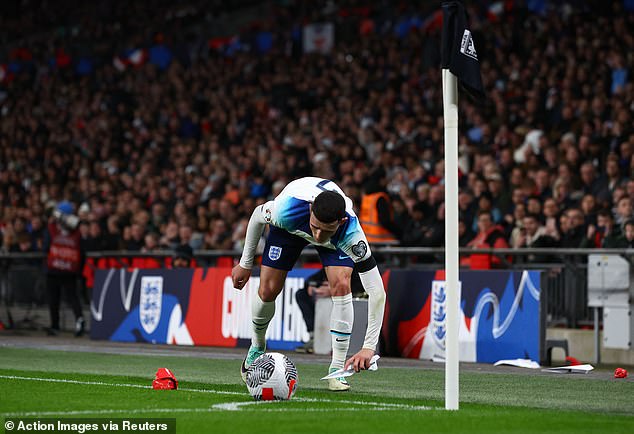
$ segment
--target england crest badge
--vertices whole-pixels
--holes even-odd
[[[282,251],[282,247],[274,246],[270,246],[269,252],[268,255],[270,260],[275,261],[279,259],[281,255]]]

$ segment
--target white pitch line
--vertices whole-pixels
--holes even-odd
[[[221,404],[217,404],[208,409],[152,409],[130,410],[115,410],[73,411],[64,413],[54,412],[33,412],[32,415],[39,416],[61,414],[69,415],[82,414],[92,414],[126,412],[136,413],[142,412],[196,411],[234,410],[236,409],[227,407],[238,407],[261,403],[265,403],[269,404],[282,401],[245,401]],[[306,398],[298,397],[292,402],[310,402],[331,403],[366,406],[368,409],[377,410],[389,410],[393,409],[412,410],[430,410],[434,407],[409,405],[409,404],[388,403],[367,401],[347,400],[338,400],[322,398]],[[18,376],[6,375],[0,375],[0,379],[20,380],[87,385],[91,385],[117,387],[123,387],[145,389],[151,389],[151,386],[127,383],[113,383],[93,381]],[[244,393],[239,392],[204,389],[180,388],[180,391],[216,394],[223,395],[245,396]],[[314,409],[292,409],[285,407],[280,409],[265,409],[261,411],[356,411],[358,408]],[[16,415],[25,416],[31,415],[31,413],[21,413]],[[15,415],[10,413],[9,413],[1,415],[6,417]],[[214,407],[219,406],[228,406],[226,407]]]
[[[149,388],[150,386],[131,384],[112,383],[91,381],[84,381],[64,379],[47,378],[31,377],[15,376],[7,375],[0,375],[0,378],[7,379],[25,380],[34,381],[49,382],[64,383],[86,385],[103,385],[119,387]]]
[[[89,410],[59,411],[27,412],[4,413],[0,413],[0,416],[5,417],[26,417],[59,416],[91,415],[94,414],[116,414],[141,413],[186,412],[205,412],[209,411],[209,408],[148,408],[146,409],[111,409]]]
[[[420,409],[433,409],[433,407],[418,406],[414,406],[407,404],[377,402],[373,401],[363,401],[341,400],[337,400],[314,398],[296,398],[295,401],[313,402],[334,403],[338,403],[354,405],[374,406],[402,408],[409,407]]]
[[[225,404],[217,404],[212,407],[198,408],[157,408],[135,409],[112,409],[69,411],[18,412],[10,413],[0,413],[0,417],[18,417],[79,416],[91,415],[124,414],[167,413],[171,414],[176,413],[206,413],[228,411],[233,411],[228,408],[218,407]],[[356,412],[362,409],[357,407],[349,408],[342,407],[334,408],[295,408],[282,407],[278,408],[241,408],[236,411],[261,412],[308,412],[312,413],[351,412]],[[407,411],[422,410],[429,410],[432,408],[426,407],[406,407],[400,408],[374,407],[369,406],[365,410],[378,411],[386,411],[403,410]],[[232,403],[226,403],[227,406]]]
[[[211,409],[221,410],[228,411],[238,411],[242,410],[242,407],[265,404],[272,401],[245,401],[247,402],[238,402],[220,403],[212,405]]]
[[[146,389],[152,389],[151,386],[126,383],[114,383],[91,381],[85,381],[65,379],[31,377],[0,375],[0,379],[9,379],[22,380],[35,381],[48,382],[63,383],[83,385],[91,385],[106,386],[135,388]],[[229,395],[245,395],[239,392],[214,390],[202,389],[181,388],[182,391],[207,393]]]

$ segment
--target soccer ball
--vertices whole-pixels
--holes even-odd
[[[246,382],[248,390],[255,400],[288,400],[294,395],[297,385],[298,377],[296,367],[290,359],[283,354],[272,352],[274,353],[266,353],[258,357],[250,366],[247,371]]]

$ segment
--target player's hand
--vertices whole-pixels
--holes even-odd
[[[245,286],[251,275],[251,269],[246,269],[242,267],[238,264],[232,270],[232,278],[233,284],[235,289],[241,290]]]
[[[364,370],[369,368],[371,360],[375,353],[373,350],[367,349],[362,349],[356,354],[346,361],[344,368],[347,369],[350,367],[354,368],[355,372],[359,372],[360,370]]]

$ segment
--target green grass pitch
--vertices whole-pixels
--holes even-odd
[[[444,374],[442,370],[392,367],[380,363],[378,372],[366,372],[352,377],[353,392],[329,393],[319,378],[324,375],[326,366],[298,363],[299,389],[290,402],[254,403],[239,377],[240,361],[179,356],[122,355],[0,347],[0,413],[3,419],[9,417],[175,417],[179,433],[505,433],[634,433],[634,382],[575,378],[564,375],[525,375],[463,371],[460,375],[460,411],[444,411]],[[149,386],[158,367],[169,367],[179,379],[179,391],[155,391]]]

